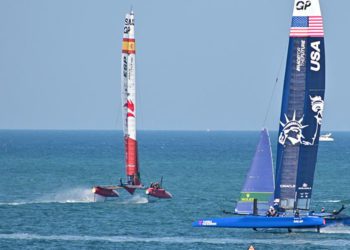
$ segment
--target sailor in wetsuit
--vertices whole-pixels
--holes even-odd
[[[345,208],[345,207],[343,204],[342,207],[338,210],[333,210],[332,214],[335,215],[337,215],[341,213]]]
[[[300,216],[299,209],[296,209],[294,216],[294,217],[299,218]]]
[[[273,217],[277,216],[277,213],[275,209],[274,209],[271,205],[269,209],[266,213],[266,216],[269,217]]]

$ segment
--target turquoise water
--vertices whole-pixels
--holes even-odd
[[[133,197],[122,191],[120,199],[107,202],[95,202],[90,188],[97,184],[113,184],[118,182],[119,177],[124,177],[122,136],[121,132],[105,131],[0,131],[0,249],[128,249],[247,249],[251,243],[258,249],[350,249],[350,228],[339,226],[323,230],[321,234],[306,232],[285,233],[277,232],[255,232],[251,230],[192,228],[191,223],[198,218],[223,216],[222,210],[232,210],[251,160],[259,137],[259,132],[140,132],[138,138],[142,180],[147,184],[164,176],[164,185],[175,197],[171,200],[149,202],[141,191]],[[316,211],[323,206],[330,210],[339,207],[343,204],[350,206],[350,133],[334,133],[335,142],[321,142],[313,196],[313,207]],[[272,133],[272,143],[275,152],[276,133]]]

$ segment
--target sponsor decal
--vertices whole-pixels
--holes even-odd
[[[254,201],[254,197],[250,197],[250,193],[246,193],[244,198],[243,196],[241,199],[241,201],[245,202]]]
[[[134,110],[135,112],[135,106],[133,102],[131,101],[133,100],[127,100],[127,103],[123,105],[125,106],[123,107],[127,107],[128,111],[127,113],[127,117],[135,117]]]
[[[293,223],[297,223],[298,224],[303,223],[303,219],[299,218],[294,218]]]
[[[295,188],[295,184],[282,184],[281,183],[280,188]]]
[[[306,42],[305,40],[301,40],[301,43],[300,47],[297,48],[296,70],[299,72],[301,71],[301,67],[304,67],[305,65],[305,58]]]
[[[217,224],[218,223],[211,221],[213,220],[202,220],[204,221],[199,221],[199,225],[208,226],[216,226]]]
[[[309,0],[305,1],[298,1],[296,4],[296,9],[299,10],[306,10],[307,8],[311,6],[311,1]]]
[[[267,202],[270,198],[272,194],[272,192],[241,192],[240,199],[241,202],[253,202],[255,198],[256,199],[260,202]]]
[[[128,67],[127,56],[123,56],[123,75],[126,79],[128,71]]]
[[[311,190],[312,188],[313,187],[309,187],[307,183],[303,183],[302,187],[299,187],[298,190]]]
[[[311,70],[316,72],[320,71],[321,65],[319,61],[320,61],[321,57],[321,53],[320,46],[321,42],[319,41],[315,41],[317,42],[312,42],[311,45],[312,50],[310,55],[311,61]]]

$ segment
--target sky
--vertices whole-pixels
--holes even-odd
[[[135,13],[136,39],[137,125],[140,130],[259,130],[264,126],[272,130],[278,130],[284,72],[293,0],[253,0],[249,1],[235,0],[105,0],[101,1],[91,0],[0,0],[0,129],[104,129],[113,130],[122,128],[120,82],[120,63],[122,34],[124,17],[132,6]],[[322,131],[350,130],[349,102],[350,82],[348,78],[350,53],[349,43],[350,37],[349,20],[350,0],[320,0],[325,23],[326,42],[326,103]],[[264,118],[272,95],[271,107],[265,123]],[[279,80],[273,92],[276,76]]]

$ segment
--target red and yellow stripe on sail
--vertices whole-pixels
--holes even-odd
[[[135,39],[127,38],[123,38],[122,48],[122,52],[124,53],[131,54],[135,54],[135,49],[136,51],[135,44]]]

